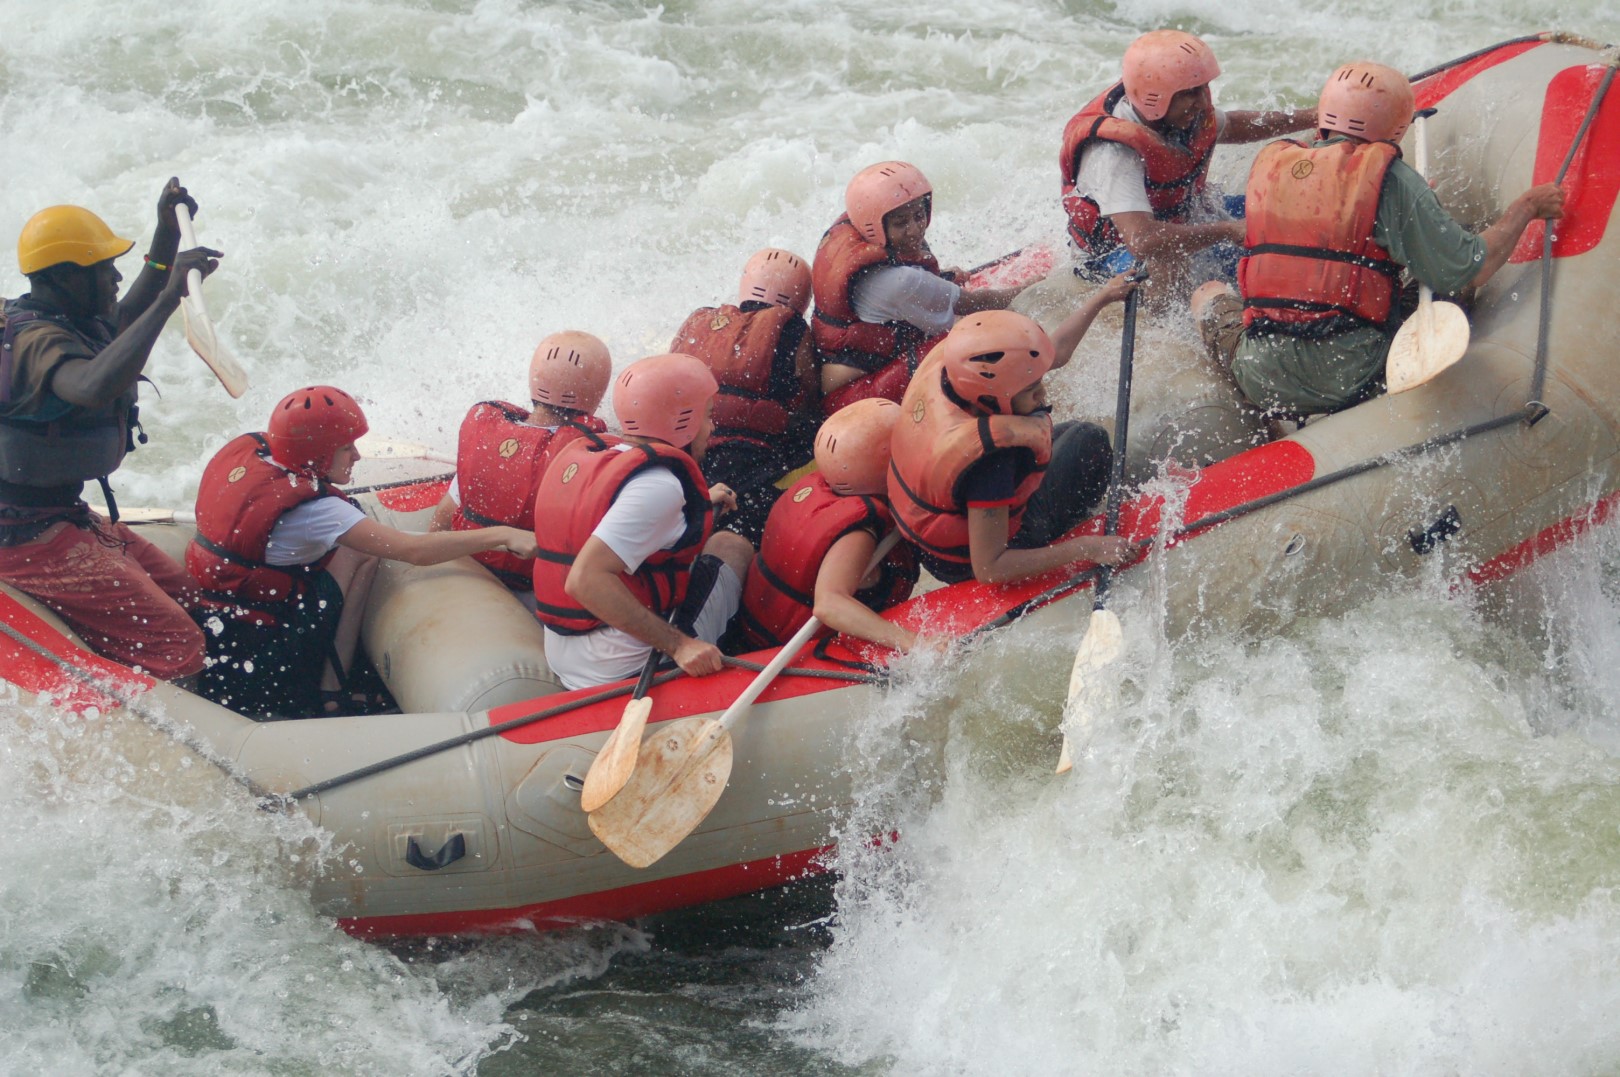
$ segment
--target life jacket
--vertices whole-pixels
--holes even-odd
[[[204,606],[257,625],[283,623],[282,610],[310,587],[310,576],[324,568],[337,551],[331,550],[314,562],[300,566],[273,566],[265,562],[266,547],[277,520],[290,509],[322,497],[345,497],[342,491],[326,482],[293,472],[272,461],[268,443],[263,433],[248,433],[231,440],[215,454],[202,473],[196,503],[196,534],[185,550],[186,569],[204,590]]]
[[[686,530],[673,549],[654,551],[635,572],[621,578],[640,603],[666,619],[685,597],[690,569],[712,532],[713,515],[706,482],[696,462],[686,453],[657,441],[619,451],[613,447],[623,443],[613,438],[579,438],[557,454],[543,476],[536,497],[536,533],[539,546],[532,570],[538,620],[563,636],[590,633],[604,623],[567,593],[564,585],[573,562],[628,481],[648,468],[664,467],[677,476],[685,493]]]
[[[1112,116],[1112,112],[1124,95],[1123,83],[1117,83],[1073,115],[1065,127],[1060,158],[1064,207],[1068,215],[1070,236],[1081,250],[1104,255],[1123,243],[1111,220],[1101,214],[1097,203],[1074,189],[1082,150],[1095,140],[1123,144],[1140,155],[1144,163],[1147,195],[1156,221],[1184,221],[1204,187],[1217,135],[1217,124],[1207,115],[1194,128],[1186,145],[1171,141],[1149,126]]]
[[[862,274],[879,267],[910,265],[938,274],[938,261],[931,253],[914,260],[899,260],[886,246],[868,243],[845,214],[824,233],[813,260],[812,278],[815,307],[811,326],[817,369],[828,363],[847,365],[862,370],[865,387],[855,389],[855,396],[840,389],[841,405],[877,395],[898,402],[908,379],[938,338],[925,337],[923,331],[905,322],[872,323],[861,321],[854,309],[853,287]],[[827,415],[838,409],[827,403]]]
[[[693,355],[705,361],[720,386],[714,402],[715,436],[723,440],[738,437],[754,439],[778,437],[787,431],[791,414],[803,406],[803,391],[795,365],[796,354],[805,326],[802,318],[790,307],[751,301],[739,306],[728,304],[696,310],[680,328],[669,350]]]
[[[1238,264],[1238,282],[1244,298],[1244,326],[1297,336],[1320,337],[1362,325],[1392,330],[1401,268],[1373,238],[1379,200],[1385,175],[1400,150],[1391,142],[1358,143],[1337,139],[1317,146],[1284,139],[1264,147],[1252,166],[1247,188],[1246,255]]]
[[[1039,486],[1051,454],[1052,426],[1050,415],[986,415],[975,410],[949,386],[941,362],[926,362],[907,390],[891,443],[893,452],[888,478],[889,503],[899,529],[907,539],[940,561],[970,564],[967,505],[959,485],[970,468],[993,450],[1020,449],[1022,473],[1009,509],[1009,535],[1017,532],[1027,502]]]
[[[463,531],[495,526],[510,526],[527,530],[534,526],[535,491],[548,463],[564,446],[584,434],[605,432],[605,423],[593,416],[564,422],[554,429],[532,426],[526,420],[530,411],[505,401],[485,401],[475,405],[463,420],[458,437],[457,480],[460,502],[452,516],[451,530]],[[511,589],[524,592],[532,588],[532,563],[500,549],[472,555]]]
[[[864,495],[838,495],[818,472],[797,483],[781,494],[770,512],[758,553],[747,572],[739,620],[745,641],[750,648],[781,646],[813,616],[815,584],[824,558],[835,543],[849,533],[863,529],[880,538],[892,528],[892,515],[882,499]],[[906,543],[897,543],[881,564],[879,581],[855,594],[864,603],[879,613],[907,599],[920,576],[914,553]]]
[[[103,480],[119,467],[125,455],[135,447],[133,431],[138,429],[137,391],[134,387],[102,407],[92,409],[74,405],[49,392],[30,414],[11,410],[15,338],[31,323],[49,323],[67,330],[96,355],[112,343],[116,333],[104,319],[75,319],[32,305],[26,297],[4,303],[3,329],[0,333],[0,482],[29,487],[68,487],[90,480]]]

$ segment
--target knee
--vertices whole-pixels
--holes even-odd
[[[755,553],[753,545],[745,538],[733,532],[727,531],[720,531],[713,534],[705,546],[703,552],[718,558],[732,569],[739,579],[743,579]]]

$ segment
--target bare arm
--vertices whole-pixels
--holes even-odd
[[[502,526],[474,530],[433,533],[404,532],[367,519],[354,525],[338,539],[338,545],[372,556],[400,561],[419,566],[433,565],[471,554],[501,549],[523,558],[534,558],[536,550],[534,534],[519,529]]]
[[[1122,301],[1138,285],[1129,272],[1115,276],[1087,297],[1076,310],[1067,317],[1050,336],[1054,347],[1053,369],[1061,368],[1069,362],[1076,348],[1100,312],[1113,303]]]
[[[156,225],[142,270],[119,304],[119,325],[121,331],[145,313],[175,275],[175,263],[180,236],[175,207],[183,203],[194,216],[198,210],[197,203],[175,177],[171,177],[163,187],[158,204]],[[152,262],[168,268],[159,270]]]
[[[968,290],[964,288],[961,292],[953,309],[956,314],[963,315],[979,311],[1007,309],[1027,285],[1017,287]]]
[[[1031,549],[1013,549],[1008,546],[1010,531],[1007,507],[985,508],[968,508],[970,558],[975,578],[981,583],[995,584],[1015,582],[1083,559],[1102,564],[1117,564],[1130,554],[1131,542],[1120,537],[1087,536],[1064,540],[1050,546]]]
[[[1118,230],[1123,241],[1137,259],[1151,262],[1162,259],[1180,260],[1195,252],[1223,241],[1243,243],[1246,226],[1242,220],[1220,221],[1191,224],[1156,220],[1150,212],[1131,211],[1113,214],[1109,218]]]
[[[815,586],[814,615],[819,621],[838,632],[896,650],[910,650],[918,639],[915,634],[884,619],[857,598],[856,593],[863,583],[862,575],[877,545],[877,539],[867,531],[856,531],[839,538],[829,550],[818,571]]]
[[[622,581],[628,567],[606,543],[592,535],[586,542],[570,569],[564,585],[566,593],[607,624],[631,635],[659,651],[671,656],[682,670],[692,676],[703,676],[719,672],[723,667],[721,651],[712,644],[685,635],[644,606]]]
[[[456,504],[447,492],[436,506],[428,528],[429,532],[446,532],[451,530]]]
[[[1266,111],[1227,111],[1226,116],[1226,125],[1219,139],[1220,143],[1247,143],[1277,138],[1292,132],[1315,129],[1317,122],[1315,108]]]
[[[1565,193],[1557,184],[1548,183],[1532,188],[1514,200],[1500,218],[1479,235],[1487,247],[1483,264],[1470,283],[1474,288],[1481,286],[1504,265],[1529,223],[1536,219],[1557,219],[1563,216]]]

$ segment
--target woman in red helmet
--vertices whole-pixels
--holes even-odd
[[[205,467],[196,504],[197,534],[185,553],[187,568],[205,590],[202,612],[209,662],[198,683],[201,694],[240,712],[261,719],[306,717],[343,711],[351,695],[345,682],[354,656],[365,600],[380,557],[425,566],[497,548],[532,559],[536,547],[531,532],[504,526],[464,532],[417,534],[399,531],[372,520],[340,491],[361,455],[354,442],[369,429],[363,413],[350,394],[326,385],[291,392],[274,408],[266,432],[245,434],[226,444]]]

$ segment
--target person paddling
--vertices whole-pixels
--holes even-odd
[[[815,303],[812,332],[825,412],[828,416],[856,400],[872,397],[899,401],[919,362],[962,314],[1008,307],[1022,288],[967,289],[960,284],[961,270],[942,270],[925,237],[932,218],[932,186],[919,169],[907,162],[887,161],[865,168],[850,181],[845,193],[845,213],[822,236],[812,268]]]
[[[1319,98],[1317,137],[1309,143],[1283,139],[1264,148],[1250,169],[1245,257],[1238,270],[1242,295],[1214,281],[1194,295],[1194,313],[1212,356],[1256,406],[1283,414],[1335,412],[1382,392],[1385,358],[1400,320],[1399,275],[1403,266],[1440,296],[1483,285],[1506,261],[1531,220],[1562,217],[1565,192],[1553,183],[1538,184],[1517,197],[1491,227],[1475,235],[1449,216],[1427,181],[1402,159],[1398,143],[1413,119],[1414,93],[1405,75],[1380,63],[1357,61],[1341,66],[1329,77]]]
[[[196,502],[197,535],[186,549],[187,568],[205,589],[201,609],[206,629],[209,664],[198,682],[201,695],[256,719],[295,718],[347,712],[359,705],[350,677],[367,596],[381,558],[425,566],[497,548],[530,559],[536,549],[531,532],[506,526],[437,534],[405,533],[372,520],[340,491],[361,456],[355,442],[370,429],[359,404],[346,392],[328,385],[296,389],[275,406],[265,431],[241,435],[220,448],[203,471]]]
[[[755,252],[743,269],[737,303],[701,308],[688,317],[676,335],[670,351],[693,355],[707,363],[719,386],[714,406],[715,427],[702,467],[711,482],[726,484],[736,492],[738,508],[719,525],[757,545],[778,491],[775,482],[808,459],[808,444],[819,409],[820,392],[805,315],[811,296],[811,268],[795,254],[775,247]]]
[[[137,416],[138,385],[159,335],[186,293],[188,272],[213,273],[221,252],[199,247],[179,253],[178,205],[196,213],[197,203],[175,177],[160,192],[155,230],[140,273],[121,301],[116,260],[135,246],[86,208],[58,204],[30,217],[18,238],[18,264],[31,285],[28,294],[5,302],[0,351],[0,579],[48,606],[95,651],[166,680],[186,679],[202,670],[204,638],[186,610],[197,598],[194,581],[173,560],[119,520],[108,479],[139,441],[147,441]],[[110,516],[92,512],[82,498],[84,483],[100,483]]]
[[[893,431],[903,411],[892,401],[873,399],[854,402],[823,422],[815,441],[816,471],[785,489],[771,511],[759,552],[749,569],[738,618],[737,649],[755,649],[782,646],[813,616],[829,629],[895,650],[909,650],[917,643],[917,635],[876,615],[909,597],[920,575],[914,551],[907,543],[898,543],[871,573],[866,570],[879,541],[894,527],[885,495]]]
[[[529,368],[530,408],[499,400],[482,401],[471,408],[460,426],[455,478],[434,512],[429,531],[465,531],[497,525],[527,529],[534,526],[535,491],[549,461],[575,437],[606,432],[606,424],[595,415],[612,375],[610,354],[603,341],[586,332],[563,331],[543,338],[534,351]],[[504,550],[489,550],[473,556],[532,607],[532,564]]]
[[[536,522],[542,543],[534,568],[535,613],[544,626],[547,663],[567,688],[591,687],[638,674],[656,650],[668,656],[689,676],[719,673],[723,656],[716,645],[737,609],[753,546],[735,533],[713,531],[714,510],[734,508],[736,495],[722,483],[711,487],[699,467],[713,429],[713,403],[719,384],[701,359],[674,352],[647,358],[628,366],[613,383],[613,407],[625,436],[578,438],[548,465],[536,497]]]

